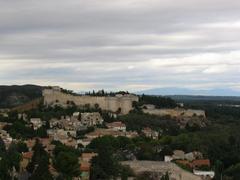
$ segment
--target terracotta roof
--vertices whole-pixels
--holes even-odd
[[[107,126],[112,127],[126,127],[126,125],[120,121],[118,121],[116,122],[108,123]]]
[[[87,158],[91,159],[99,154],[95,153],[82,153],[82,158]]]
[[[198,166],[196,167],[205,166],[210,166],[210,160],[208,159],[204,159],[200,160],[195,160],[192,162],[193,166]]]
[[[91,164],[87,162],[81,162],[80,169],[80,171],[88,171],[86,172],[90,171]]]

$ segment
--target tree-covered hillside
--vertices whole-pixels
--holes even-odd
[[[13,85],[15,86],[0,86],[0,108],[9,108],[17,106],[25,103],[37,98],[41,97],[42,93],[42,88],[41,86],[31,85],[27,85],[19,86]]]

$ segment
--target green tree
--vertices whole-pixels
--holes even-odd
[[[30,180],[53,180],[52,176],[49,171],[49,167],[48,164],[49,164],[47,160],[43,158],[44,159],[39,160],[41,161],[39,162],[38,163],[35,170],[34,169],[33,173],[29,179]]]
[[[27,147],[26,143],[22,142],[24,141],[19,141],[17,144],[17,150],[19,153],[26,152],[28,151],[28,147]]]
[[[0,153],[2,153],[6,151],[5,143],[4,142],[0,136]]]
[[[42,145],[39,141],[38,139],[37,139],[35,144],[33,148],[34,153],[32,159],[30,163],[28,164],[27,169],[30,173],[34,173],[32,172],[37,168],[35,167],[39,166],[39,163],[43,161],[48,163],[49,163],[49,158],[47,153],[44,149]]]
[[[54,161],[54,166],[57,170],[60,173],[65,177],[70,177],[68,178],[76,177],[80,175],[80,166],[78,160],[78,156],[75,154],[71,152],[60,152],[56,157]]]
[[[119,170],[120,165],[119,165],[117,160],[113,157],[112,153],[108,146],[105,146],[103,143],[100,148],[100,146],[98,146],[98,156],[94,157],[92,160],[91,174],[91,178],[89,179],[96,180],[106,180],[111,178],[116,177],[119,175]]]
[[[7,151],[7,155],[9,163],[9,167],[10,165],[11,169],[14,168],[17,170],[19,170],[20,167],[21,155],[18,151],[17,149],[17,145],[13,143],[9,146],[9,147]]]
[[[215,179],[222,180],[222,174],[224,169],[224,165],[222,161],[218,160],[216,160],[216,162],[214,164],[215,175]]]
[[[5,158],[0,155],[0,179],[2,180],[6,180],[10,179],[9,168],[8,162],[6,158]]]

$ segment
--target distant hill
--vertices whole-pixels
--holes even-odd
[[[137,92],[137,94],[157,95],[162,95],[166,96],[171,95],[182,95],[199,96],[240,96],[240,91],[235,91],[231,89],[227,88],[223,89],[219,89],[203,90],[193,90],[185,88],[154,88],[156,89],[151,89]]]
[[[199,96],[183,95],[170,95],[167,97],[169,97],[177,101],[235,101],[239,102],[240,100],[240,96]]]
[[[42,96],[42,89],[43,87],[35,85],[24,85],[22,86],[15,85],[11,86],[0,86],[0,108],[10,108],[18,106],[29,102]]]

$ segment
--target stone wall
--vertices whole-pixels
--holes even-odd
[[[202,180],[202,178],[184,170],[179,167],[175,164],[170,162],[156,161],[123,161],[125,162],[121,162],[121,164],[130,166],[133,169],[134,173],[138,175],[144,172],[150,172],[155,173],[164,174],[168,172],[170,176],[170,179],[179,180]]]
[[[132,104],[134,101],[138,101],[138,97],[133,95],[124,95],[120,96],[120,95],[112,97],[108,96],[88,96],[82,95],[76,96],[71,94],[67,94],[60,91],[62,90],[57,89],[53,88],[55,89],[47,89],[43,90],[44,104],[47,106],[60,105],[66,108],[69,104],[69,102],[73,102],[78,106],[83,106],[89,103],[90,107],[94,107],[97,103],[101,109],[106,110],[113,112],[115,112],[119,111],[119,109],[122,114],[127,114],[133,109]]]
[[[179,117],[188,118],[196,116],[197,117],[201,117],[205,118],[206,117],[205,112],[206,111],[201,110],[187,109],[187,110],[179,108],[175,108],[177,109],[143,109],[144,113],[146,113],[160,116],[164,116]]]

